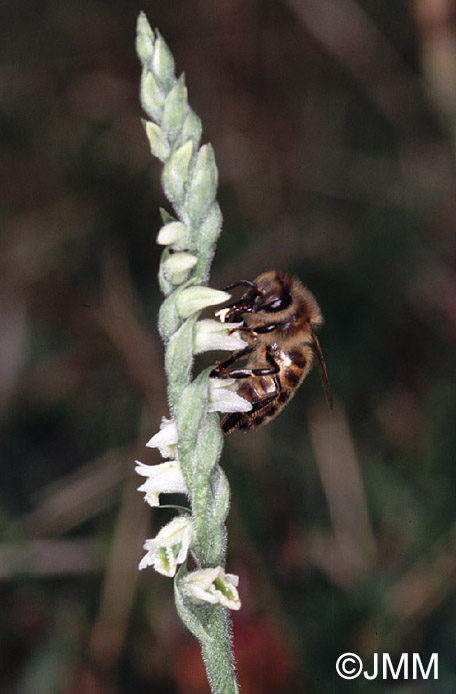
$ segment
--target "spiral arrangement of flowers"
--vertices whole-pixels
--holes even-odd
[[[215,198],[218,175],[212,147],[208,144],[200,144],[202,129],[200,120],[188,103],[184,76],[176,77],[173,56],[160,34],[152,31],[145,15],[140,13],[137,30],[137,51],[142,64],[141,102],[147,117],[144,123],[152,154],[163,162],[162,187],[174,213],[162,210],[163,227],[158,231],[157,242],[164,247],[159,268],[159,286],[165,297],[159,313],[159,330],[165,345],[165,369],[167,374],[170,418],[163,417],[160,430],[146,445],[158,448],[165,462],[151,466],[138,463],[136,471],[147,479],[140,488],[150,506],[159,506],[161,493],[185,493],[189,503],[188,509],[183,509],[151,539],[145,542],[146,553],[139,568],[151,566],[164,575],[174,577],[176,607],[184,623],[199,640],[212,691],[218,694],[238,691],[231,648],[229,609],[239,609],[238,577],[225,572],[226,536],[225,522],[229,507],[230,491],[226,477],[218,463],[223,443],[218,412],[250,411],[252,405],[236,393],[237,383],[231,379],[209,379],[211,367],[192,378],[193,355],[210,350],[236,350],[247,346],[233,328],[215,320],[198,320],[202,309],[225,302],[231,295],[207,286],[210,265],[221,228],[222,216]]]

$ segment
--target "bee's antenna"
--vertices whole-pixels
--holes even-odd
[[[246,286],[251,287],[256,289],[258,285],[254,282],[247,280],[240,280],[224,287],[223,286],[223,291],[226,291],[230,289],[234,288],[238,286]]]

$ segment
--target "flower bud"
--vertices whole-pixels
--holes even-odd
[[[183,76],[181,76],[167,96],[164,104],[162,126],[169,138],[173,144],[182,130],[187,106],[187,90],[185,85]]]
[[[142,74],[140,86],[140,97],[142,106],[149,117],[156,122],[160,122],[162,117],[164,100],[164,96],[162,91],[158,85],[152,73],[145,67]]]
[[[173,246],[174,249],[179,250],[185,250],[188,246],[188,231],[186,227],[182,222],[175,221],[166,224],[160,229],[156,240],[158,245],[168,245]]]
[[[190,140],[193,142],[193,152],[198,150],[202,133],[202,126],[201,121],[197,114],[189,107],[185,118],[181,135],[182,142],[184,143]]]
[[[214,201],[217,185],[217,169],[214,154],[211,145],[207,144],[202,146],[198,152],[192,173],[189,189],[187,205],[190,218],[198,220],[201,219],[209,206]]]
[[[137,23],[137,30],[136,49],[139,57],[142,63],[147,63],[147,61],[151,59],[153,52],[155,37],[144,12],[140,12]]]
[[[170,147],[164,132],[157,124],[150,121],[146,121],[144,122],[147,138],[148,138],[152,154],[162,161],[166,161],[168,159],[170,152]]]
[[[184,198],[185,187],[188,177],[189,166],[193,152],[193,145],[192,141],[188,141],[172,153],[166,162],[162,174],[162,182],[165,193],[168,199],[177,207],[183,204]]]
[[[163,263],[163,270],[169,282],[174,285],[178,285],[184,282],[188,277],[190,270],[197,264],[198,260],[194,255],[184,252],[178,252],[170,255]]]
[[[174,58],[164,40],[157,30],[152,59],[152,70],[158,77],[166,93],[170,89],[174,76]]]

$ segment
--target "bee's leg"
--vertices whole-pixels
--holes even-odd
[[[251,416],[253,412],[258,412],[267,407],[276,400],[280,392],[280,390],[252,403],[252,409],[247,413],[236,412],[225,415],[222,419],[221,424],[222,431],[226,435],[238,429],[254,428],[259,425],[254,423],[255,419],[252,420]]]
[[[228,378],[232,378],[239,379],[251,377],[253,375],[254,371],[250,369],[233,369],[225,371],[218,373],[215,369],[211,372],[210,377]]]
[[[251,374],[257,376],[274,375],[279,373],[279,367],[277,363],[269,351],[266,351],[266,359],[270,366],[263,368],[256,368],[251,370]],[[277,379],[274,380],[277,381]]]
[[[277,398],[279,392],[275,392],[275,393],[268,395],[263,398],[252,403],[252,409],[248,412],[255,412],[267,406]]]
[[[246,427],[246,421],[245,414],[240,412],[235,412],[224,416],[221,421],[221,427],[223,434],[227,435],[227,434],[231,433],[237,429]]]
[[[280,325],[273,323],[267,324],[254,327],[256,328],[245,326],[247,325],[242,325],[232,328],[229,332],[230,334],[236,332],[243,332],[247,333],[251,335],[261,334],[270,332],[278,328]]]
[[[226,360],[222,362],[218,362],[216,366],[210,374],[210,377],[215,377],[224,378],[231,377],[226,370],[234,363],[239,359],[243,358],[249,354],[253,351],[253,346],[248,346],[243,349],[235,352]]]
[[[253,376],[261,376],[274,375],[279,372],[279,367],[272,355],[268,352],[266,352],[266,359],[270,366],[263,368],[258,368],[250,369],[246,368],[240,369],[234,369],[228,370],[223,373],[222,377],[239,379],[246,378]],[[217,368],[225,367],[225,364],[228,365],[236,360],[234,357],[238,358],[235,353],[232,358]],[[215,369],[210,375],[220,375],[218,374],[214,374]],[[245,349],[253,350],[253,347]],[[276,384],[277,386],[277,379],[275,379]],[[244,353],[246,350],[242,350]],[[244,357],[244,354],[240,355]]]

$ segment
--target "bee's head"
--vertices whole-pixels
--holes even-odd
[[[217,314],[222,322],[235,322],[242,320],[242,316],[247,313],[254,313],[265,312],[268,314],[273,314],[281,311],[287,308],[290,304],[292,300],[290,289],[290,281],[287,275],[273,271],[269,271],[259,276],[254,282],[247,280],[241,280],[224,288],[226,290],[239,286],[248,286],[247,290],[238,301],[217,312]]]
[[[257,293],[255,298],[253,311],[257,312],[264,311],[267,313],[276,313],[288,308],[292,301],[291,290],[291,278],[286,274],[275,271],[269,271],[262,274],[255,280],[256,290]]]

